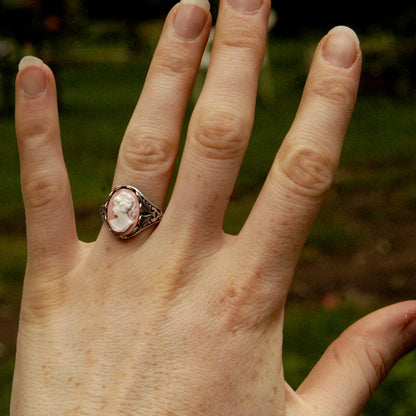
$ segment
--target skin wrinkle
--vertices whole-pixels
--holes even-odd
[[[330,104],[342,104],[346,106],[343,108],[351,113],[355,102],[355,86],[353,87],[347,84],[337,72],[326,76],[325,79],[313,79],[306,88],[306,92],[311,100],[317,99],[318,101],[323,99],[323,102],[327,104],[328,108],[335,108]],[[346,75],[342,74],[346,79]],[[354,91],[350,89],[354,87]],[[341,112],[338,107],[338,111]]]
[[[244,15],[228,8],[226,0],[221,2],[214,49],[209,74],[190,124],[181,165],[167,211],[160,224],[128,241],[121,242],[104,227],[94,244],[84,245],[75,241],[76,231],[70,197],[58,206],[51,200],[48,211],[59,210],[56,216],[43,216],[34,210],[27,210],[29,254],[22,310],[26,314],[20,323],[11,416],[35,414],[56,415],[77,409],[77,415],[126,415],[145,416],[152,414],[253,416],[258,415],[350,416],[360,407],[368,385],[376,386],[386,370],[403,354],[404,315],[416,310],[416,303],[400,304],[366,317],[336,342],[339,365],[328,351],[287,405],[282,358],[284,305],[300,250],[335,170],[349,115],[342,94],[351,94],[349,106],[357,89],[360,60],[349,70],[334,70],[322,57],[322,46],[318,47],[298,115],[254,208],[238,236],[226,236],[222,230],[224,215],[253,124],[258,76],[263,61],[270,1],[264,1],[261,11]],[[170,175],[155,173],[178,147],[185,108],[208,34],[210,22],[196,41],[173,42],[173,16],[183,3],[176,6],[167,19],[156,55],[121,147],[114,183],[137,184],[157,206],[165,199]],[[34,130],[50,123],[59,126],[54,85],[48,85],[45,96],[32,102],[16,94],[16,124],[34,123]],[[60,138],[48,136],[39,151],[24,155],[21,165],[36,177],[44,171],[66,172],[60,151]],[[26,138],[18,127],[19,145],[24,154],[31,128],[23,128]],[[344,41],[357,42],[354,34],[338,27],[343,33],[337,42],[337,51]],[[30,311],[30,294],[38,309],[49,312],[40,320]],[[325,78],[334,84],[329,100],[325,98],[323,88]],[[151,159],[160,166],[154,170],[135,166]],[[169,141],[166,151],[157,149],[157,139]],[[26,176],[22,183],[23,189],[33,193]],[[409,323],[408,343],[416,343]],[[177,67],[184,58],[189,69]],[[66,182],[64,195],[70,196],[70,186]],[[36,103],[39,120],[32,120]],[[131,157],[129,170],[122,161]],[[169,55],[180,57],[169,62]],[[369,341],[363,344],[362,333]]]
[[[176,159],[176,149],[169,140],[156,135],[152,136],[149,135],[145,137],[143,136],[134,140],[130,140],[127,142],[123,160],[125,167],[133,172],[137,172],[137,169],[163,176],[170,175],[174,167]]]
[[[291,148],[286,146],[282,149],[283,153],[279,159],[280,170],[290,187],[292,183],[292,193],[301,196],[305,196],[314,199],[323,199],[331,186],[335,172],[334,163],[325,157],[324,153],[319,151],[309,144],[304,145],[300,140],[295,139],[298,143]]]

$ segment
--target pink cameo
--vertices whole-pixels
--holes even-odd
[[[109,225],[114,232],[119,234],[128,235],[133,231],[139,220],[140,210],[138,198],[134,192],[128,189],[121,189],[113,194],[109,202],[107,212],[107,217]]]

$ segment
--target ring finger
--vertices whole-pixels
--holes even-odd
[[[124,185],[132,185],[138,187],[153,202],[159,206],[163,205],[177,153],[185,112],[199,66],[200,60],[209,34],[210,24],[209,4],[207,0],[183,0],[171,10],[168,16],[144,86],[139,101],[128,126],[120,148],[113,186]]]

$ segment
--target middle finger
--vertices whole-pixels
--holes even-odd
[[[210,65],[205,84],[191,119],[187,140],[170,206],[174,208],[167,212],[174,222],[186,223],[198,229],[199,233],[205,229],[209,233],[221,230],[224,215],[242,160],[250,135],[253,124],[258,80],[264,57],[270,0],[222,0],[220,7]]]

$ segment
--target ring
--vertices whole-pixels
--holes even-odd
[[[124,240],[132,237],[138,234],[145,229],[160,222],[163,215],[163,211],[157,207],[136,188],[132,186],[126,186],[125,185],[114,188],[103,205],[100,210],[100,215],[102,219],[107,225],[110,231],[114,233],[119,238]]]

